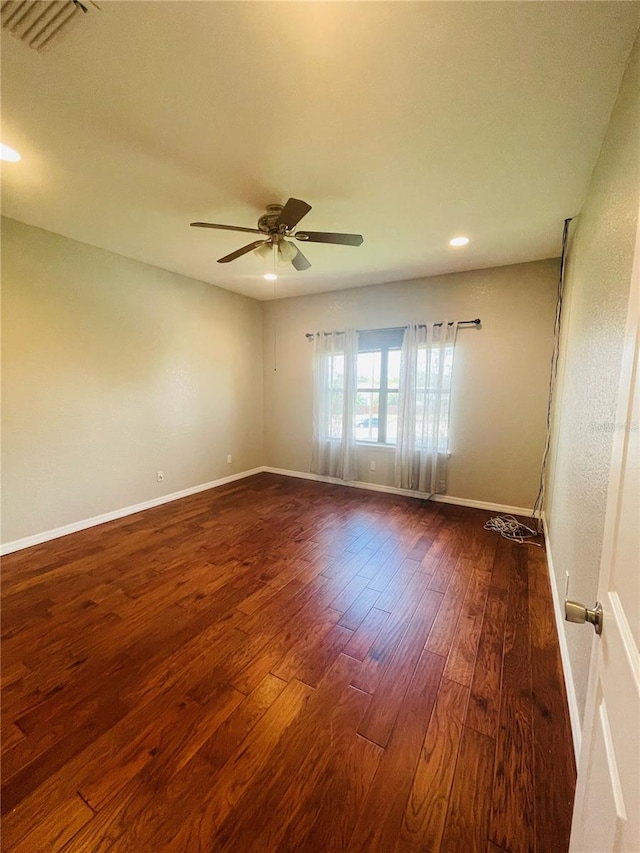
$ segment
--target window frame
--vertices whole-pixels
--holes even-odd
[[[358,345],[358,355],[361,353],[380,352],[380,388],[357,386],[356,393],[378,393],[378,422],[377,439],[356,439],[356,444],[360,444],[370,447],[378,447],[395,448],[398,442],[388,442],[387,433],[388,398],[389,393],[399,393],[399,388],[389,388],[389,351],[401,351],[404,332],[404,328],[392,328],[360,333]]]

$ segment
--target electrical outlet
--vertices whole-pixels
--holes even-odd
[[[163,482],[164,478],[164,474],[163,471],[158,471],[156,476],[157,482]]]
[[[374,461],[370,461],[370,471],[374,472],[375,470],[376,472],[376,462]]]
[[[232,455],[230,454],[228,455],[227,456],[227,462],[228,464],[232,463]]]

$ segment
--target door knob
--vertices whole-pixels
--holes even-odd
[[[603,609],[601,603],[597,601],[592,610],[574,601],[565,599],[565,620],[574,623],[581,623],[588,622],[593,625],[597,635],[602,634],[603,614]]]

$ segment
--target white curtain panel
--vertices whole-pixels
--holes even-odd
[[[357,382],[358,333],[352,329],[347,329],[343,332],[316,333],[314,340],[313,373],[313,438],[311,472],[347,480],[357,480],[355,429],[355,409]]]
[[[402,347],[399,394],[398,429],[395,464],[396,486],[429,494],[444,493],[447,487],[448,441],[451,380],[455,344],[458,324],[445,321],[441,324],[409,325],[405,330]]]

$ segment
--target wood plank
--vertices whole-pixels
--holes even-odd
[[[210,763],[197,755],[178,772],[168,778],[153,767],[136,779],[114,799],[73,839],[65,853],[90,849],[94,853],[102,853],[107,850],[122,853],[140,849],[159,850],[164,848],[177,850],[206,849],[205,839],[212,837],[216,826],[226,818],[256,773],[265,765],[283,734],[304,707],[312,691],[298,682],[290,682],[251,731],[241,746],[234,753],[217,775]],[[191,821],[193,814],[198,814],[198,821]],[[194,790],[200,793],[194,798]]]
[[[20,801],[95,739],[127,714],[129,708],[118,701],[97,698],[90,702],[84,701],[76,706],[74,715],[64,719],[59,718],[52,722],[51,732],[44,731],[34,746],[30,736],[20,742],[11,750],[6,753],[5,760],[9,766],[8,775],[2,789],[2,809],[4,814],[16,806]]]
[[[221,681],[214,696],[210,697],[207,707],[181,697],[178,691],[164,696],[161,710],[151,715],[148,706],[142,706],[119,722],[53,775],[34,793],[22,801],[16,810],[5,817],[3,824],[4,843],[19,837],[52,820],[54,815],[64,813],[68,802],[79,792],[87,804],[98,810],[119,794],[126,785],[146,768],[153,765],[171,775],[185,765],[202,744],[220,725],[243,697]]]
[[[300,632],[291,648],[287,652],[271,670],[272,674],[284,681],[288,681],[295,677],[297,672],[303,664],[310,651],[337,623],[340,617],[338,612],[334,611],[322,615],[322,619],[311,623],[306,631]]]
[[[457,622],[474,570],[474,564],[465,558],[461,558],[457,561],[456,569],[446,590],[439,613],[428,638],[425,648],[435,654],[447,656],[451,647],[455,634]],[[431,583],[428,588],[432,588]]]
[[[331,609],[344,613],[350,608],[367,585],[367,579],[356,574],[351,580],[337,596],[333,600],[329,605]]]
[[[378,569],[369,580],[368,586],[372,589],[383,592],[393,580],[400,570],[405,558],[401,550],[396,546],[388,556],[382,554],[380,560]]]
[[[199,754],[207,760],[215,770],[221,769],[230,757],[238,748],[248,734],[286,687],[287,683],[268,673],[264,678],[218,729],[211,735],[199,749]]]
[[[69,797],[59,808],[52,812],[15,846],[10,847],[12,853],[46,853],[46,851],[58,851],[84,826],[94,818],[94,812],[78,795]],[[5,846],[5,851],[10,848]]]
[[[297,643],[299,637],[293,625],[277,633],[271,640],[265,638],[252,647],[247,642],[241,651],[245,652],[251,647],[252,654],[243,654],[239,660],[232,659],[228,662],[229,679],[231,684],[239,691],[247,695],[257,688],[270,671],[280,663]]]
[[[152,724],[140,725],[141,720],[136,721],[137,737],[129,740],[132,720],[126,720],[114,727],[91,748],[84,751],[81,762],[77,761],[70,766],[68,774],[56,774],[60,785],[68,785],[68,778],[72,776],[73,786],[93,809],[98,811],[132,779],[153,761],[174,732],[178,730],[184,743],[184,733],[201,715],[201,707],[194,701],[176,700],[175,696],[166,698],[162,714],[157,714]],[[180,747],[173,741],[169,750],[165,747],[163,751],[163,760],[168,760],[169,756],[180,752]],[[227,689],[226,696],[227,700],[235,698]],[[138,718],[145,710],[148,719],[149,709],[138,711]]]
[[[373,607],[369,612],[352,636],[344,648],[345,653],[361,661],[364,659],[383,628],[390,614]]]
[[[196,755],[180,772],[164,779],[153,764],[137,776],[78,832],[67,843],[62,849],[63,853],[82,853],[89,850],[93,853],[106,853],[110,851],[154,850],[159,848],[147,846],[147,840],[166,826],[166,805],[180,802],[185,810],[193,801],[195,791],[206,790],[213,781],[213,771],[208,763]]]
[[[431,575],[430,588],[443,593],[445,592],[460,555],[461,545],[459,538],[460,525],[456,521],[447,520],[438,531],[431,547],[421,562],[421,570]]]
[[[459,749],[458,759],[455,770],[451,795],[442,838],[442,850],[461,851],[472,853],[484,853],[487,846],[491,806],[495,745],[495,741],[471,729],[464,727]]]
[[[292,818],[291,809],[286,807],[292,798],[291,781],[298,775],[308,784],[309,780],[320,776],[330,757],[330,747],[340,744],[337,751],[344,752],[344,745],[355,738],[355,730],[371,697],[348,686],[357,663],[352,657],[340,656],[318,685],[316,692],[310,698],[304,710],[289,728],[280,743],[277,763],[262,770],[254,779],[235,809],[219,827],[213,841],[216,849],[232,851],[249,849],[260,844],[256,840],[262,833],[275,834]]]
[[[406,806],[397,848],[408,853],[412,851],[439,850],[445,823],[469,691],[458,683],[443,679],[431,718]]]
[[[534,790],[536,851],[550,849],[555,844],[558,851],[568,851],[573,809],[573,796],[576,780],[576,769],[573,751],[565,747],[572,737],[558,642],[549,586],[549,576],[544,550],[530,548],[527,554],[529,574],[533,731],[535,785]],[[554,785],[545,784],[549,776],[549,762],[553,760]]]
[[[2,665],[2,671],[0,687],[3,691],[11,685],[25,678],[25,677],[33,674],[31,670],[20,660],[16,661],[11,665],[7,664],[3,656]]]
[[[0,738],[2,753],[13,748],[17,744],[25,739],[25,734],[13,723],[3,717]]]
[[[289,792],[294,802],[300,803],[299,808],[290,816],[282,830],[267,832],[259,841],[265,843],[264,849],[295,852],[302,850],[337,851],[350,850],[349,841],[384,751],[378,746],[357,735],[348,741],[343,736],[343,743],[333,750],[321,776],[314,780],[313,790],[304,784],[299,791],[295,788]]]
[[[495,739],[497,735],[501,683],[505,625],[507,606],[507,600],[490,595],[487,601],[481,632],[465,724],[479,732]]]
[[[408,585],[420,565],[413,560],[405,559],[391,581],[380,595],[376,604],[378,608],[392,613],[395,603],[404,590]]]
[[[393,850],[402,824],[406,802],[439,687],[445,660],[429,652],[423,652],[402,705],[391,739],[381,758],[375,777],[360,811],[359,817],[347,849],[358,850]]]
[[[444,677],[457,682],[465,686],[470,686],[472,681],[485,606],[489,587],[490,575],[486,572],[474,571],[473,575],[464,600],[445,668]]]
[[[376,603],[380,595],[376,590],[365,588],[357,597],[346,611],[342,615],[339,621],[340,625],[352,631],[356,631],[371,609]]]
[[[513,853],[535,853],[533,727],[527,564],[527,546],[511,545],[511,564],[512,572],[507,610],[501,699],[489,839]]]
[[[420,563],[430,549],[433,543],[433,537],[425,533],[424,532],[417,540],[407,555],[407,559]]]
[[[427,636],[435,618],[442,600],[442,595],[427,589],[418,605],[405,634],[397,645],[384,670],[377,685],[371,702],[358,730],[359,734],[385,748],[390,737],[404,697],[423,649]]]
[[[454,572],[458,562],[460,548],[454,537],[452,544],[445,552],[438,561],[436,566],[430,573],[431,578],[429,582],[429,587],[435,591],[444,593],[448,587],[451,577]],[[425,572],[429,572],[429,564],[426,558],[422,565]]]
[[[341,653],[353,633],[340,625],[335,625],[327,634],[320,638],[318,642],[308,650],[297,670],[296,677],[304,683],[315,687]]]
[[[374,692],[386,668],[411,621],[414,613],[425,591],[427,583],[426,576],[420,573],[416,573],[402,595],[398,600],[395,607],[375,640],[354,679],[353,686],[368,693]]]
[[[249,735],[216,777],[215,787],[206,792],[203,800],[193,805],[198,813],[198,821],[184,821],[185,814],[181,808],[175,810],[172,827],[166,838],[166,850],[182,851],[192,849],[206,849],[245,793],[252,785],[254,778],[265,768],[269,755],[284,738],[288,730],[304,711],[312,696],[312,689],[297,681],[291,681],[252,730]],[[161,839],[155,836],[159,848]]]
[[[145,704],[154,697],[177,685],[183,685],[184,689],[197,678],[225,660],[247,642],[247,635],[237,629],[237,625],[242,621],[242,615],[236,611],[215,620],[211,625],[193,636],[189,625],[186,626],[186,639],[173,650],[165,645],[164,652],[143,658],[145,665],[142,671],[133,679],[122,686],[119,695],[124,701],[132,705]]]

